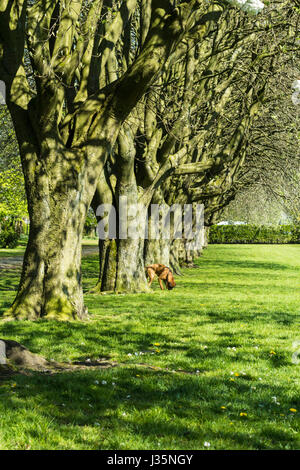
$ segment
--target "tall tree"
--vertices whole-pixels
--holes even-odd
[[[164,204],[166,195],[171,204],[176,201],[175,192],[170,176],[175,173],[182,177],[186,174],[202,173],[213,168],[216,175],[232,157],[229,145],[226,151],[216,156],[203,150],[205,128],[209,135],[213,130],[211,121],[217,122],[218,115],[231,100],[231,90],[241,73],[234,73],[235,63],[240,66],[243,58],[251,61],[251,47],[255,41],[255,33],[248,41],[249,29],[256,22],[247,23],[247,15],[236,15],[228,11],[222,16],[221,2],[215,2],[204,10],[204,14],[199,19],[199,23],[208,27],[202,31],[197,28],[191,29],[189,34],[169,58],[159,78],[127,120],[107,163],[106,172],[98,186],[93,202],[95,212],[100,203],[114,204],[119,213],[118,201],[120,196],[126,196],[128,203],[139,203],[148,209],[149,203]],[[161,236],[157,239],[145,240],[145,213],[144,219],[140,224],[141,235],[132,240],[122,240],[117,230],[113,240],[100,240],[100,270],[99,281],[94,291],[105,290],[142,290],[146,288],[144,269],[144,263],[162,262],[169,265],[171,242]],[[237,153],[242,124],[237,125],[236,137],[232,139],[232,150]],[[100,222],[106,221],[106,211],[98,214]],[[108,79],[113,76],[113,72],[107,71]],[[241,46],[246,42],[246,54]],[[213,91],[216,86],[221,89],[217,92]],[[217,101],[219,110],[215,110]],[[115,56],[113,63],[118,63]],[[223,121],[219,126],[221,132]]]
[[[135,58],[132,64],[117,80],[106,86],[103,72],[109,67],[110,50],[115,41],[122,36],[124,49],[128,48],[128,40],[132,40],[133,31],[126,28],[128,22],[138,7],[138,1],[80,0],[0,0],[0,79],[5,82],[7,91],[7,104],[11,114],[18,141],[25,180],[30,222],[30,232],[17,296],[7,315],[11,317],[33,319],[41,317],[66,319],[83,317],[85,313],[81,283],[81,239],[85,218],[109,152],[116,140],[122,124],[153,81],[178,42],[197,21],[196,12],[202,3],[195,0],[184,3],[167,0],[153,0],[143,20],[148,29],[142,49],[136,43]]]
[[[18,294],[8,314],[15,318],[37,318],[43,316],[50,318],[83,318],[85,311],[81,286],[80,250],[84,221],[98,182],[103,176],[103,169],[123,123],[152,83],[181,40],[192,33],[201,42],[215,14],[204,1],[192,0],[188,2],[164,0],[141,1],[83,0],[50,1],[46,0],[2,0],[0,11],[0,77],[6,84],[8,105],[17,135],[25,180],[30,222],[30,232]],[[120,154],[119,189],[124,186],[126,167],[133,164],[130,160],[123,161]],[[225,0],[213,3],[220,11],[229,4]],[[115,64],[121,60],[124,66],[116,75]],[[126,145],[123,132],[119,140],[119,147]],[[247,4],[258,4],[253,1],[247,0]],[[239,2],[243,9],[245,2]]]

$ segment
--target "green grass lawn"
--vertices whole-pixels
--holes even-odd
[[[299,313],[300,246],[288,245],[215,245],[206,249],[196,268],[184,271],[184,277],[176,277],[177,286],[174,291],[160,291],[156,280],[151,294],[85,296],[91,319],[87,322],[58,323],[45,321],[0,323],[0,338],[15,339],[34,352],[63,362],[107,357],[120,365],[109,369],[59,373],[53,375],[37,374],[16,376],[0,385],[0,449],[265,449],[300,449],[299,425],[300,407],[300,365],[291,360],[294,352],[300,348]],[[13,299],[19,273],[12,270],[0,275],[0,315]],[[97,277],[97,255],[83,259],[85,292],[94,285]]]
[[[18,256],[23,256],[25,250],[28,237],[24,235],[22,235],[22,237],[20,241],[18,247],[9,249],[5,248],[0,248],[0,259],[2,258]],[[97,246],[98,244],[98,239],[94,237],[85,237],[82,242],[83,247],[84,246]]]
[[[21,238],[17,247],[15,248],[8,249],[2,248],[0,248],[0,258],[12,257],[17,256],[23,256],[26,246],[28,238],[29,237],[25,235],[21,235]]]

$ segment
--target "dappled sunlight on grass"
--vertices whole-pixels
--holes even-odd
[[[295,391],[291,392],[289,384],[274,384],[270,390],[269,377],[264,377],[261,382],[257,377],[236,377],[234,382],[230,382],[230,377],[218,370],[212,375],[201,374],[193,376],[176,373],[144,370],[136,367],[120,368],[107,371],[92,371],[77,373],[63,373],[52,376],[17,376],[14,383],[1,387],[0,393],[6,416],[1,438],[8,443],[7,448],[38,448],[123,449],[201,449],[207,439],[216,449],[243,448],[270,449],[275,448],[296,448],[299,443],[295,431],[297,426],[295,414],[289,410],[297,399]],[[20,421],[18,427],[15,420],[16,412]],[[281,406],[273,400],[274,395]]]
[[[108,358],[117,363],[116,367],[104,370],[90,369],[78,372],[64,372],[52,375],[35,373],[29,376],[17,375],[0,385],[0,448],[65,449],[202,449],[205,441],[211,443],[210,449],[299,449],[299,365],[292,362],[293,343],[299,339],[299,288],[300,246],[218,246],[209,247],[198,261],[198,268],[183,271],[185,276],[176,278],[177,286],[172,292],[160,291],[157,281],[150,294],[112,295],[85,295],[91,319],[84,322],[30,321],[0,323],[0,337],[19,341],[32,351],[51,359],[68,362]],[[9,270],[0,280],[0,313],[13,299],[19,273]],[[83,260],[84,288],[87,293],[97,280],[98,261],[95,255]]]

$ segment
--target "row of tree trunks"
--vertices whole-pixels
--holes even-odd
[[[129,67],[108,85],[91,91],[87,82],[94,81],[99,84],[100,74],[94,71],[92,55],[93,43],[98,41],[98,23],[101,11],[102,2],[86,2],[95,5],[96,11],[91,7],[86,15],[81,13],[80,2],[67,2],[70,7],[62,6],[61,16],[55,10],[56,3],[47,8],[39,1],[27,7],[27,2],[13,0],[0,6],[0,79],[5,81],[8,107],[12,118],[19,146],[26,187],[30,225],[29,241],[25,255],[20,285],[13,305],[6,313],[6,319],[27,319],[54,318],[59,320],[82,319],[87,312],[84,306],[81,278],[81,245],[84,222],[108,157],[115,145],[121,126],[154,82],[175,47],[187,32],[189,25],[182,24],[179,12],[169,0],[153,0],[150,11],[149,28],[144,44]],[[108,258],[113,258],[113,264],[108,264],[106,272],[112,272],[118,288],[127,288],[137,276],[135,272],[141,250],[135,242],[133,250],[123,242],[109,241],[104,265]],[[130,187],[128,180],[121,175],[119,194],[127,193],[131,198],[136,189]],[[120,37],[119,26],[123,27],[124,16],[120,10],[115,37]],[[187,16],[198,6],[193,2],[185,4]],[[24,65],[27,61],[28,45],[32,71],[28,72]],[[136,2],[126,2],[129,11],[133,11]],[[130,155],[122,170],[133,163]],[[78,33],[77,24],[83,22],[82,32]],[[131,260],[126,259],[125,251],[131,251]],[[107,288],[111,277],[106,275]],[[79,80],[78,86],[74,87],[74,82]]]
[[[195,259],[201,256],[203,247],[207,245],[205,233],[205,228],[196,233],[196,237],[192,242],[188,240],[182,239],[166,238],[166,234],[162,226],[158,229],[156,238],[139,236],[141,233],[150,234],[150,228],[146,231],[146,221],[151,225],[151,218],[147,219],[139,216],[139,224],[136,238],[131,238],[123,239],[119,237],[120,233],[120,228],[119,226],[116,239],[105,239],[99,240],[99,280],[92,293],[109,292],[143,292],[148,290],[145,274],[145,267],[152,264],[157,263],[163,264],[170,267],[175,274],[181,275],[181,267],[185,267],[194,266]],[[98,222],[103,223],[103,218],[98,216]],[[117,210],[117,218],[119,221],[119,215]]]

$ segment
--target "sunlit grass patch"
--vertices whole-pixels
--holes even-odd
[[[300,340],[299,325],[299,294],[300,246],[209,246],[198,262],[198,269],[184,270],[184,277],[176,277],[177,287],[171,292],[161,292],[157,283],[150,294],[114,295],[101,296],[85,294],[91,320],[87,322],[16,322],[0,324],[0,337],[17,340],[33,351],[53,359],[66,362],[107,358],[117,363],[116,367],[103,370],[89,369],[73,373],[20,375],[2,383],[0,387],[0,449],[287,449],[299,449],[299,366],[292,358],[298,357],[296,341]],[[19,273],[9,271],[0,280],[1,308],[12,300]],[[98,256],[83,259],[84,286],[85,292],[97,281]]]

